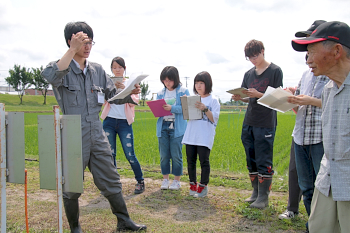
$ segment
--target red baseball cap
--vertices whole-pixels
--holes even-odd
[[[307,51],[307,46],[310,44],[319,42],[327,40],[333,41],[337,43],[339,43],[349,48],[350,48],[350,30],[349,26],[345,23],[337,21],[331,21],[333,22],[328,22],[321,24],[314,30],[310,36],[302,39],[296,39],[292,40],[292,46],[294,50],[299,51]]]

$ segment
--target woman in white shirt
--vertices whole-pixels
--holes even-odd
[[[207,183],[209,183],[210,167],[209,157],[214,141],[216,126],[218,122],[220,111],[220,105],[218,100],[210,94],[212,91],[212,80],[210,74],[204,71],[197,74],[194,80],[194,87],[193,89],[194,93],[201,96],[201,102],[196,102],[196,108],[200,109],[203,113],[203,118],[198,120],[189,120],[187,126],[182,142],[182,143],[186,145],[186,151],[189,177],[190,181],[190,195],[197,197],[203,197],[207,195],[208,191]],[[197,155],[198,154],[201,167],[201,182],[197,185],[196,169]]]
[[[114,164],[117,168],[116,161],[116,137],[118,133],[125,156],[129,162],[134,172],[137,182],[134,193],[137,194],[144,192],[145,187],[143,175],[140,165],[134,151],[134,139],[132,125],[134,121],[134,104],[124,104],[120,105],[110,104],[107,102],[101,115],[101,118],[104,119],[103,124],[103,128],[107,136],[112,149],[112,153],[114,161]],[[113,73],[116,77],[124,77],[125,70],[126,68],[124,59],[120,57],[115,57],[111,63],[111,69]],[[122,89],[125,87],[124,84],[126,79],[124,78],[122,83],[117,83],[117,87]],[[138,95],[131,95],[131,96],[135,103],[138,103]]]

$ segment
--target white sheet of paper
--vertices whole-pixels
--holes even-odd
[[[201,102],[201,97],[199,96],[187,96],[188,111],[189,115],[189,119],[201,119],[202,117],[202,111],[195,107],[196,101]]]
[[[268,86],[268,87],[263,96],[257,101],[258,103],[259,104],[274,110],[284,113],[299,105],[288,103],[287,101],[287,97],[292,95],[291,93],[284,90],[280,87],[279,88],[275,88]]]
[[[142,74],[135,77],[135,75],[131,75],[131,76],[128,81],[126,87],[119,93],[108,100],[108,101],[112,101],[116,99],[123,99],[129,95],[130,95],[132,90],[135,89],[135,84],[139,83],[147,77],[149,75],[143,74]]]

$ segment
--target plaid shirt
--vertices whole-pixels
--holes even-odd
[[[311,105],[302,105],[304,106],[299,106],[295,125],[293,132],[294,142],[299,145],[311,145],[316,144],[322,142],[322,128],[321,117],[322,109],[318,107]],[[319,76],[314,76],[310,69],[304,72],[302,77],[295,92],[295,95],[307,95],[321,100],[321,96],[324,86],[329,82],[329,78],[323,75]]]

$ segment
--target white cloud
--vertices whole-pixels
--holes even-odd
[[[198,72],[209,71],[213,79],[213,94],[220,97],[222,101],[227,101],[230,97],[225,90],[240,86],[245,72],[252,67],[251,63],[245,60],[243,49],[248,40],[257,39],[264,42],[266,59],[280,66],[284,75],[284,86],[296,85],[305,69],[304,54],[296,52],[290,47],[296,31],[306,30],[315,19],[323,19],[328,21],[337,20],[350,24],[350,16],[347,11],[348,1],[337,0],[336,2],[329,0],[318,1],[286,0],[247,0],[243,1],[223,0],[212,1],[206,0],[180,1],[142,0],[98,2],[89,0],[84,2],[63,0],[58,3],[43,0],[17,1],[4,0],[0,1],[0,35],[1,39],[0,50],[0,70],[9,70],[15,64],[30,67],[46,66],[49,61],[60,59],[67,49],[64,39],[63,30],[66,23],[72,21],[85,21],[93,27],[95,44],[89,59],[99,63],[110,73],[110,62],[114,56],[122,56],[126,61],[127,75],[136,72],[143,72],[151,75],[145,80],[150,84],[151,93],[156,92],[162,88],[159,78],[161,70],[169,64],[178,68],[182,83],[186,83],[185,77],[191,77],[187,81],[189,90],[193,90],[193,79]],[[1,74],[0,79],[7,75]]]

